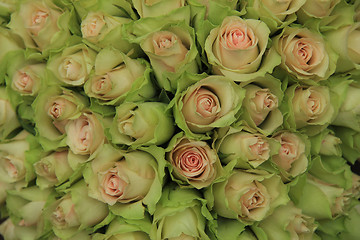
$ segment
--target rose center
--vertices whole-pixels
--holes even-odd
[[[49,16],[48,13],[40,10],[38,11],[33,14],[32,21],[32,25],[40,25],[45,22],[48,16]]]
[[[302,65],[311,65],[312,62],[311,61],[313,53],[313,49],[312,46],[306,43],[299,41],[297,44],[297,55],[301,61],[300,61]]]
[[[243,195],[240,199],[241,202],[243,207],[244,207],[249,211],[253,209],[258,208],[263,206],[265,202],[265,198],[261,192],[256,188],[252,188],[254,189],[251,189]]]
[[[56,101],[54,101],[53,105],[50,107],[49,112],[50,117],[54,118],[52,119],[57,119],[61,116],[63,107],[64,107],[63,104],[60,103]]]
[[[169,35],[169,37],[163,37],[159,39],[159,43],[158,44],[159,48],[170,48],[173,44],[172,39]]]
[[[74,81],[74,80],[78,80],[80,72],[81,66],[81,64],[76,61],[75,61],[72,59],[65,59],[62,65],[64,72],[62,77],[63,77],[67,79]]]
[[[257,156],[263,159],[267,159],[269,157],[267,156],[268,150],[268,143],[264,141],[261,137],[257,137],[257,142],[249,146],[250,149],[253,155]]]
[[[308,99],[307,103],[308,109],[313,113],[311,114],[315,114],[319,113],[320,109],[320,103],[319,99],[315,97],[311,94]]]
[[[16,167],[11,161],[10,159],[6,158],[5,159],[6,165],[5,163],[6,170],[8,174],[11,178],[16,178],[18,175],[18,171]]]
[[[33,81],[31,77],[27,74],[24,72],[19,72],[19,78],[18,76],[17,81],[14,81],[14,84],[17,89],[28,93],[31,93],[32,85],[33,85]]]

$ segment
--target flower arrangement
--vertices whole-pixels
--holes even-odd
[[[99,240],[129,239],[174,240],[212,240],[257,239],[261,240],[312,239],[358,239],[360,235],[360,178],[356,169],[360,153],[360,1],[342,0],[32,0],[1,0],[0,7],[0,233],[6,240],[64,239]]]

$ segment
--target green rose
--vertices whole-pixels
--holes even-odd
[[[215,76],[203,77],[203,75],[184,75],[182,79],[183,83],[179,87],[177,92],[173,100],[174,106],[173,110],[176,124],[189,136],[199,136],[199,133],[205,133],[210,131],[215,128],[227,126],[233,123],[236,119],[244,98],[245,96],[245,90],[233,82],[232,80],[222,76]]]
[[[254,222],[261,221],[266,217],[272,213],[274,209],[281,205],[287,204],[288,200],[287,188],[282,182],[279,176],[260,170],[235,170],[230,174],[228,175],[224,181],[215,183],[209,191],[205,194],[206,198],[209,202],[209,207],[215,211],[220,216],[232,219],[236,219],[247,225],[253,224]]]
[[[92,161],[88,163],[83,173],[86,181],[89,187],[89,196],[110,205],[110,210],[117,215],[130,219],[140,219],[144,217],[145,205],[151,214],[155,209],[155,205],[160,198],[162,181],[164,170],[163,154],[158,148],[154,147],[147,149],[127,152],[115,149],[110,144],[105,144],[100,152]]]
[[[237,16],[228,16],[223,21],[221,26],[214,28],[210,33],[205,42],[205,49],[208,59],[210,65],[211,63],[213,73],[226,76],[238,82],[247,82],[259,76],[263,76],[267,73],[271,73],[274,67],[280,63],[280,58],[274,50],[266,51],[268,44],[270,30],[264,22],[252,19],[243,19]]]
[[[60,53],[51,54],[47,63],[47,67],[51,72],[57,80],[58,79],[63,85],[72,86],[81,86],[88,80],[90,73],[93,68],[95,61],[96,54],[94,50],[91,49],[84,44],[78,44],[66,48]]]
[[[124,144],[136,147],[143,145],[149,145],[153,144],[160,145],[168,141],[172,136],[174,132],[174,124],[173,119],[170,115],[166,113],[167,104],[158,102],[146,102],[140,103],[126,102],[116,108],[116,116],[115,116],[109,132],[113,143],[118,144]]]
[[[341,139],[334,135],[334,132],[328,129],[325,129],[325,130],[318,134],[310,138],[312,147],[311,146],[312,154],[318,154],[330,156],[338,156],[338,157],[342,156],[341,143],[342,145]]]
[[[166,15],[172,12],[172,11],[184,6],[185,4],[185,0],[132,0],[132,2],[134,6],[141,18],[151,17],[155,17],[163,15]]]
[[[212,219],[211,215],[205,206],[206,203],[194,189],[185,189],[177,187],[169,186],[164,189],[164,190],[160,201],[154,214],[151,236],[152,239],[166,240],[164,239],[173,240],[179,240],[183,239],[194,240],[208,240],[210,239],[205,232],[206,221]]]
[[[139,101],[151,98],[155,95],[155,89],[150,79],[149,73],[150,69],[147,62],[139,59],[132,59],[115,49],[110,47],[101,50],[97,55],[95,61],[95,74],[91,76],[84,86],[85,93],[90,97],[98,99],[101,104],[117,105],[124,101]]]
[[[343,157],[348,161],[353,164],[355,163],[358,158],[360,158],[360,144],[359,146],[360,140],[360,136],[359,132],[349,128],[343,127],[336,127],[334,128],[335,134],[336,136],[340,138],[341,142],[340,146],[341,150],[338,152],[342,152],[342,157]]]
[[[302,23],[311,18],[317,18],[321,19],[330,15],[335,6],[341,1],[339,0],[324,0],[326,1],[320,0],[310,0],[312,1],[307,0],[305,3],[297,13],[299,21]]]
[[[0,139],[2,140],[6,138],[16,129],[20,127],[20,124],[17,118],[16,112],[10,102],[10,99],[6,91],[5,87],[0,87]]]

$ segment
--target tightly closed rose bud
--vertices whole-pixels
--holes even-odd
[[[230,128],[227,132],[223,131],[226,129],[219,131],[219,136],[217,140],[216,145],[221,162],[226,164],[232,161],[236,161],[236,167],[248,169],[257,167],[269,159],[273,155],[277,152],[280,146],[277,142],[261,134],[257,133],[250,133],[245,131],[241,131],[241,129]]]
[[[0,87],[0,139],[5,139],[11,132],[21,126],[17,118],[16,113],[11,104],[10,101],[8,94],[6,92],[5,87]]]
[[[162,15],[166,15],[172,12],[172,11],[185,5],[185,0],[132,0],[132,2],[134,6],[141,18],[152,17],[160,16]]]
[[[170,185],[165,188],[161,199],[154,214],[151,235],[151,239],[167,240],[165,239],[178,240],[184,239],[189,240],[194,240],[199,239],[206,240],[210,239],[205,232],[205,227],[206,221],[213,218],[205,206],[206,202],[201,197],[199,193],[193,189],[186,189]]]
[[[170,115],[166,113],[167,104],[156,102],[132,103],[128,102],[122,104],[116,108],[117,113],[110,128],[110,133],[113,144],[124,144],[136,147],[142,145],[149,145],[153,144],[160,145],[168,141],[172,137],[174,130],[174,126],[173,119]]]
[[[273,50],[270,54],[273,61],[269,62],[265,56],[265,52],[267,47],[270,31],[264,22],[252,19],[245,19],[235,16],[229,16],[224,19],[220,27],[218,27],[212,30],[206,40],[205,45],[205,49],[209,63],[213,66],[212,70],[215,74],[219,74],[231,78],[235,81],[246,82],[253,79],[258,76],[264,76],[266,72],[271,72],[275,66],[279,64],[279,57]]]
[[[18,33],[24,40],[26,47],[36,48],[42,51],[49,49],[59,48],[63,43],[70,36],[70,32],[67,26],[70,19],[70,12],[61,9],[53,3],[48,1],[40,0],[31,1],[27,0],[28,1],[23,1],[19,9],[12,14],[9,28]]]
[[[195,135],[194,133],[204,133],[209,131],[216,127],[221,127],[228,126],[236,120],[235,116],[241,107],[242,101],[245,95],[245,90],[231,80],[221,76],[210,76],[202,79],[196,75],[192,80],[190,75],[185,77],[194,82],[194,84],[183,90],[179,89],[175,97],[176,103],[175,101],[174,114],[175,120],[179,127],[185,131],[185,133]]]
[[[164,26],[158,31],[148,34],[146,38],[142,40],[140,44],[143,51],[147,54],[150,59],[151,64],[154,70],[157,81],[161,87],[168,91],[175,91],[177,87],[177,80],[181,73],[185,72],[196,73],[198,72],[198,67],[195,60],[198,54],[195,43],[193,29],[189,28],[186,24],[180,23],[182,24]]]
[[[309,150],[306,144],[305,140],[303,136],[297,133],[293,133],[288,131],[284,131],[277,134],[273,137],[281,144],[281,146],[278,153],[272,157],[272,162],[276,164],[277,167],[280,171],[283,177],[287,180],[291,179],[305,172],[307,169],[309,161],[307,157]]]
[[[237,219],[245,224],[251,224],[256,221],[260,221],[272,213],[274,209],[281,205],[286,204],[289,200],[286,187],[282,182],[279,176],[267,173],[266,171],[254,170],[244,171],[236,170],[222,182],[216,183],[212,186],[214,205],[213,209],[218,215],[226,218]],[[206,194],[206,198],[211,202],[212,195]]]
[[[90,112],[83,112],[79,118],[71,120],[67,123],[65,127],[65,131],[67,136],[66,138],[66,142],[72,152],[76,154],[85,155],[92,155],[97,149],[101,147],[105,140],[104,129],[98,118],[94,113]]]
[[[259,223],[259,227],[265,232],[269,240],[275,240],[280,239],[285,240],[296,239],[311,240],[317,237],[314,231],[318,228],[314,218],[309,216],[303,215],[301,209],[294,206],[293,202],[289,202],[287,205],[281,206],[274,211],[273,214],[268,217],[264,220]]]
[[[200,189],[208,186],[219,176],[221,169],[221,165],[215,150],[211,148],[206,142],[190,140],[180,134],[173,138],[167,149],[167,160],[170,164],[169,168],[173,179],[181,184],[185,183]]]
[[[126,152],[118,150],[107,144],[105,144],[97,156],[92,161],[88,163],[87,167],[84,172],[84,176],[85,180],[89,186],[89,196],[99,200],[110,205],[110,210],[116,214],[129,219],[139,219],[144,217],[145,205],[150,213],[154,211],[155,205],[160,198],[161,192],[161,186],[164,162],[161,163],[161,155],[157,156],[158,164],[153,155],[147,152],[138,150],[134,151]],[[161,173],[158,169],[159,165],[162,165]],[[156,148],[155,152],[160,150]]]
[[[155,90],[153,85],[151,82],[149,75],[150,68],[147,62],[139,59],[132,59],[114,48],[109,47],[101,50],[96,57],[95,62],[95,74],[85,83],[84,88],[86,94],[90,97],[99,99],[101,104],[116,105],[124,101],[141,101],[153,97],[155,94]]]
[[[49,60],[47,64],[47,68],[51,71],[58,80],[64,84],[70,86],[81,86],[87,81],[94,64],[96,55],[95,51],[91,49],[84,44],[79,44],[66,48],[60,53],[50,56]]]
[[[326,45],[324,39],[320,34],[313,32],[306,28],[290,27],[286,27],[281,34],[274,38],[274,46],[282,58],[282,68],[284,69],[300,81],[310,82],[314,81],[316,82],[328,79],[331,74],[335,71],[337,55],[334,55],[333,50]]]
[[[360,69],[360,49],[358,44],[360,33],[360,22],[353,23],[355,24],[342,27],[338,29],[329,31],[324,34],[327,37],[328,41],[332,47],[340,56],[337,63],[337,67],[336,72],[345,72],[349,71],[353,69]]]
[[[80,181],[69,188],[69,193],[45,207],[43,215],[50,224],[55,235],[61,239],[67,239],[77,234],[80,230],[92,227],[104,220],[106,216],[108,216],[109,212],[107,205],[88,196],[88,193],[86,185],[84,181]]]
[[[37,185],[43,189],[49,187],[58,185],[66,181],[74,173],[70,166],[68,160],[68,151],[62,151],[60,152],[54,152],[45,157],[44,157],[34,164],[35,173],[37,174]]]

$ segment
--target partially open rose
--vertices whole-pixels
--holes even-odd
[[[228,126],[235,121],[235,115],[239,110],[246,91],[229,79],[221,76],[210,76],[203,79],[194,79],[194,84],[190,86],[182,92],[179,91],[176,95],[175,99],[177,100],[174,111],[175,120],[180,128],[182,128],[185,132],[189,130],[194,133],[204,133],[211,130],[216,127]]]
[[[282,182],[279,176],[270,174],[264,171],[244,171],[236,170],[223,182],[215,183],[213,186],[214,208],[218,215],[227,218],[237,219],[246,224],[250,224],[255,221],[262,221],[266,216],[270,215],[275,208],[288,202],[287,188]],[[208,194],[204,196],[211,197]]]
[[[190,140],[185,137],[175,137],[176,142],[174,147],[172,141],[167,149],[170,150],[167,155],[167,159],[171,165],[170,170],[174,178],[180,180],[180,182],[185,182],[193,186],[198,189],[203,188],[208,186],[212,183],[219,173],[219,160],[216,153],[206,142]]]
[[[76,154],[85,155],[91,155],[104,143],[105,139],[104,130],[100,122],[95,114],[91,112],[85,112],[78,118],[70,121],[65,127],[65,131],[67,135],[67,139],[66,141],[72,152]]]
[[[134,6],[141,18],[152,17],[154,17],[168,14],[172,11],[185,5],[185,0],[132,0]]]
[[[271,62],[266,61],[264,57],[268,42],[268,38],[270,31],[264,22],[252,19],[245,19],[235,16],[229,16],[225,18],[220,26],[212,30],[206,40],[205,45],[205,49],[209,62],[213,67],[212,69],[214,73],[226,76],[231,78],[235,81],[244,82],[251,80],[257,76],[263,76],[267,72],[271,72],[274,67],[279,64],[279,59],[276,53],[273,50],[271,53],[274,57]]]
[[[43,76],[45,69],[45,64],[39,63],[41,64],[38,64],[28,65],[22,68],[15,72],[12,79],[12,85],[11,87],[22,95],[27,96],[33,96],[37,94],[40,88],[41,84],[41,79]]]
[[[328,78],[335,70],[336,57],[333,53],[333,50],[326,45],[322,36],[306,28],[290,27],[286,27],[281,34],[274,38],[274,45],[276,49],[281,56],[282,60],[282,67],[300,81],[305,81],[309,79],[315,82],[328,79]]]

